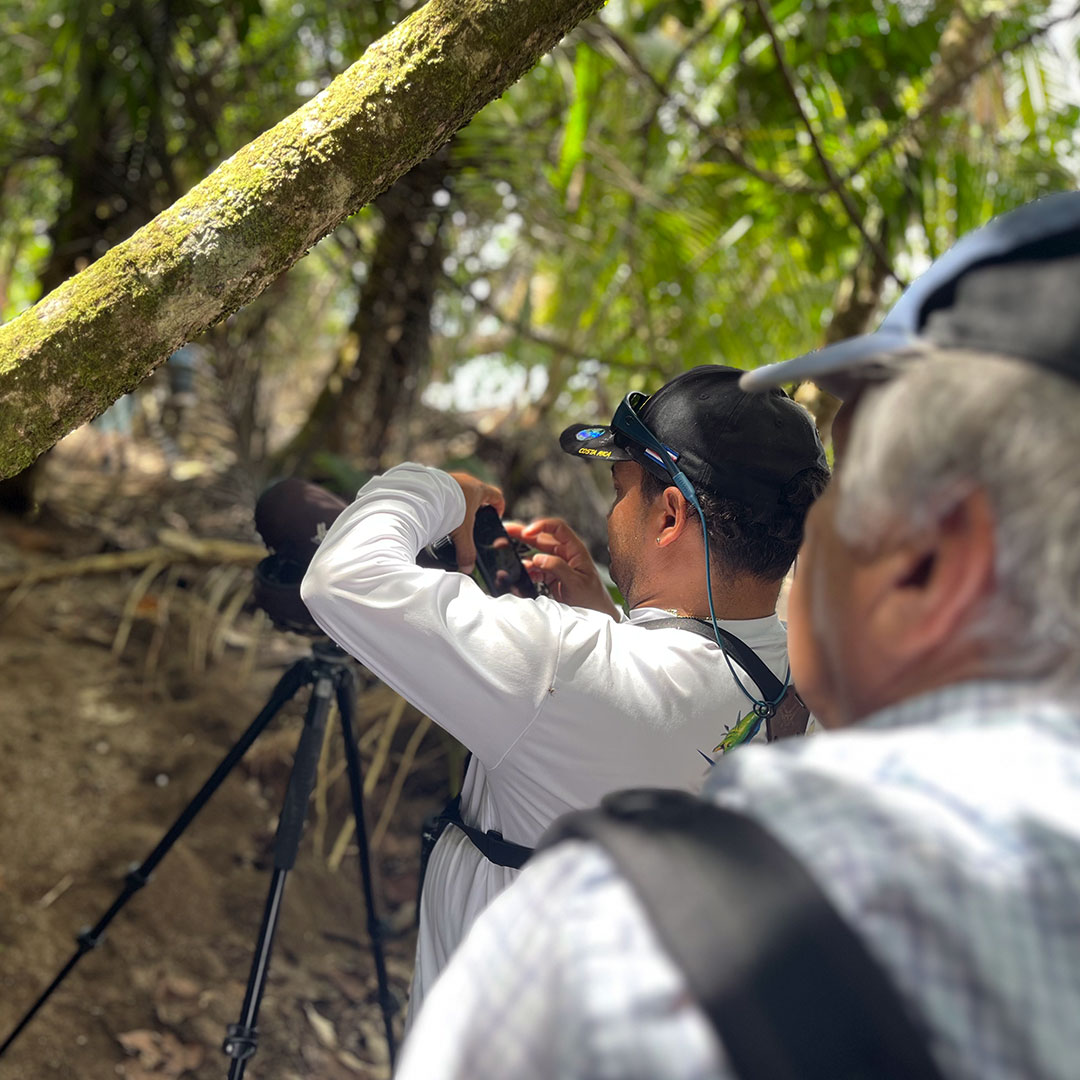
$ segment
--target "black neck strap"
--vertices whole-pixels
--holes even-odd
[[[746,643],[721,627],[717,627],[724,648],[732,659],[742,668],[758,688],[762,700],[769,702],[777,701],[784,693],[784,684]],[[712,622],[692,617],[676,617],[645,621],[635,624],[648,629],[676,628],[695,633],[716,643]]]

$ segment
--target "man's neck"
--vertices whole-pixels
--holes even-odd
[[[960,684],[984,680],[998,681],[1002,679],[1001,666],[990,661],[981,643],[961,639],[925,658],[918,664],[895,674],[845,705],[836,718],[829,719],[825,725],[829,727],[842,727],[854,725],[869,717],[908,701]]]
[[[743,620],[767,617],[775,612],[781,582],[766,582],[747,574],[731,579],[718,580],[714,577],[712,584],[713,604],[718,620]],[[676,615],[706,619],[710,618],[707,592],[703,584],[697,587],[672,582],[658,583],[654,587],[643,589],[641,595],[632,598],[631,608],[654,607],[669,611]]]

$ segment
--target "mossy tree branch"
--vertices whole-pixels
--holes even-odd
[[[439,147],[476,112],[525,73],[574,26],[601,7],[603,0],[432,0],[370,47],[361,59],[303,107],[238,152],[169,209],[0,330],[0,478],[17,473],[70,430],[93,417],[142,380],[179,346],[254,298],[329,231]]]

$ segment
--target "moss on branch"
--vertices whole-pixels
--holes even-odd
[[[92,418],[141,381],[176,348],[248,302],[337,225],[440,146],[486,104],[519,78],[574,25],[597,10],[604,0],[432,0],[366,51],[362,58],[304,106],[222,163],[210,176],[158,217],[0,330],[0,479],[18,472],[70,430]]]

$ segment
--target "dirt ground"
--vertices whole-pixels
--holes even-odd
[[[96,922],[122,889],[127,871],[145,857],[261,707],[288,664],[308,654],[311,641],[270,628],[249,602],[250,567],[192,563],[74,577],[0,592],[0,1038],[4,1037],[74,950],[74,933]],[[228,1061],[220,1049],[226,1026],[238,1018],[268,885],[273,834],[307,698],[305,689],[271,725],[111,927],[100,948],[88,953],[0,1062],[0,1078],[206,1078],[226,1076]],[[259,1023],[260,1043],[246,1075],[262,1080],[369,1078],[389,1076],[355,852],[348,834],[349,802],[339,730],[331,723],[298,865],[290,875]],[[104,469],[91,434],[69,440],[49,456],[41,516],[29,523],[0,516],[0,575],[82,556],[151,546],[161,527],[251,543],[251,498],[225,468],[164,469],[151,450],[116,472]],[[366,776],[378,779],[367,801],[369,828],[378,834],[376,890],[394,935],[386,946],[394,994],[403,1004],[410,978],[420,822],[445,796],[454,754],[441,735],[387,690],[374,683],[360,695],[358,727]]]

